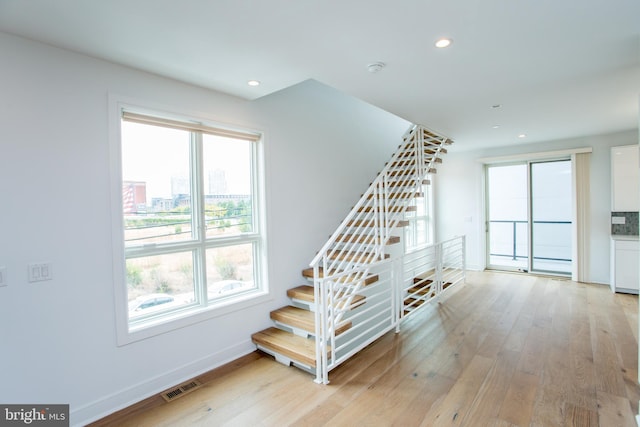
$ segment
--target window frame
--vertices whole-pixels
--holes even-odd
[[[417,213],[413,216],[406,218],[409,223],[404,232],[404,239],[405,253],[411,253],[432,245],[435,243],[434,229],[435,231],[433,204],[433,179],[432,175],[429,179],[430,183],[422,185],[422,191],[424,194],[424,215],[418,215]],[[417,223],[421,220],[426,220],[426,229],[428,234],[426,242],[412,246],[409,245],[410,240],[408,235],[417,235]],[[417,206],[417,199],[414,199],[413,206]]]
[[[267,279],[267,258],[266,213],[264,177],[264,133],[249,128],[222,124],[195,114],[170,112],[165,108],[146,107],[142,102],[127,100],[122,97],[109,94],[109,140],[111,184],[113,264],[117,345],[124,345],[247,308],[271,299]],[[122,111],[129,111],[144,115],[186,123],[193,123],[221,130],[220,136],[234,137],[240,133],[255,135],[255,140],[252,144],[251,166],[252,216],[253,226],[251,232],[208,239],[204,216],[205,204],[203,187],[204,183],[202,146],[203,134],[190,133],[190,183],[192,190],[194,225],[200,229],[186,242],[177,242],[169,245],[162,243],[150,245],[139,245],[127,248],[125,244],[122,192]],[[200,301],[181,308],[142,318],[133,322],[129,321],[126,263],[127,259],[171,253],[192,252],[194,275],[202,275],[207,249],[233,246],[247,243],[252,244],[255,289],[214,300],[208,300],[206,277],[194,278],[194,293],[200,293]],[[192,141],[195,136],[199,141]]]

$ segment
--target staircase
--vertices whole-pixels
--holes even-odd
[[[259,349],[274,356],[281,363],[298,367],[316,375],[316,382],[328,384],[328,372],[385,333],[394,328],[398,331],[402,319],[414,313],[422,305],[464,278],[464,236],[405,254],[402,242],[403,227],[408,225],[406,214],[415,210],[414,198],[423,197],[423,186],[428,185],[430,175],[436,173],[436,166],[452,141],[421,126],[414,126],[404,135],[402,144],[354,207],[302,274],[309,283],[287,290],[291,305],[272,311],[270,316],[275,325],[252,335],[252,339]]]

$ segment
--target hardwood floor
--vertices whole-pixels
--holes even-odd
[[[441,303],[431,304],[403,324],[399,334],[389,333],[330,373],[330,385],[316,385],[311,376],[295,368],[286,367],[257,352],[198,378],[205,384],[201,389],[167,404],[158,396],[99,421],[95,426],[474,426],[506,427],[511,426],[634,426],[640,397],[638,382],[638,296],[611,293],[607,286],[590,285],[552,278],[489,272],[468,272],[467,282],[443,297]]]

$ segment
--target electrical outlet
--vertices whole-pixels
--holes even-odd
[[[7,274],[6,267],[4,266],[0,266],[0,287],[3,287],[8,285],[7,280]]]
[[[28,265],[28,282],[37,282],[41,281],[52,280],[52,268],[51,263],[33,263]]]
[[[626,223],[626,217],[622,216],[612,216],[611,218],[611,222],[612,224],[623,225]]]

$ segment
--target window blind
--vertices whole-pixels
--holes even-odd
[[[122,119],[129,122],[158,126],[174,129],[196,132],[235,139],[244,140],[255,142],[261,139],[260,134],[246,132],[214,127],[199,123],[176,120],[141,114],[122,110]]]

